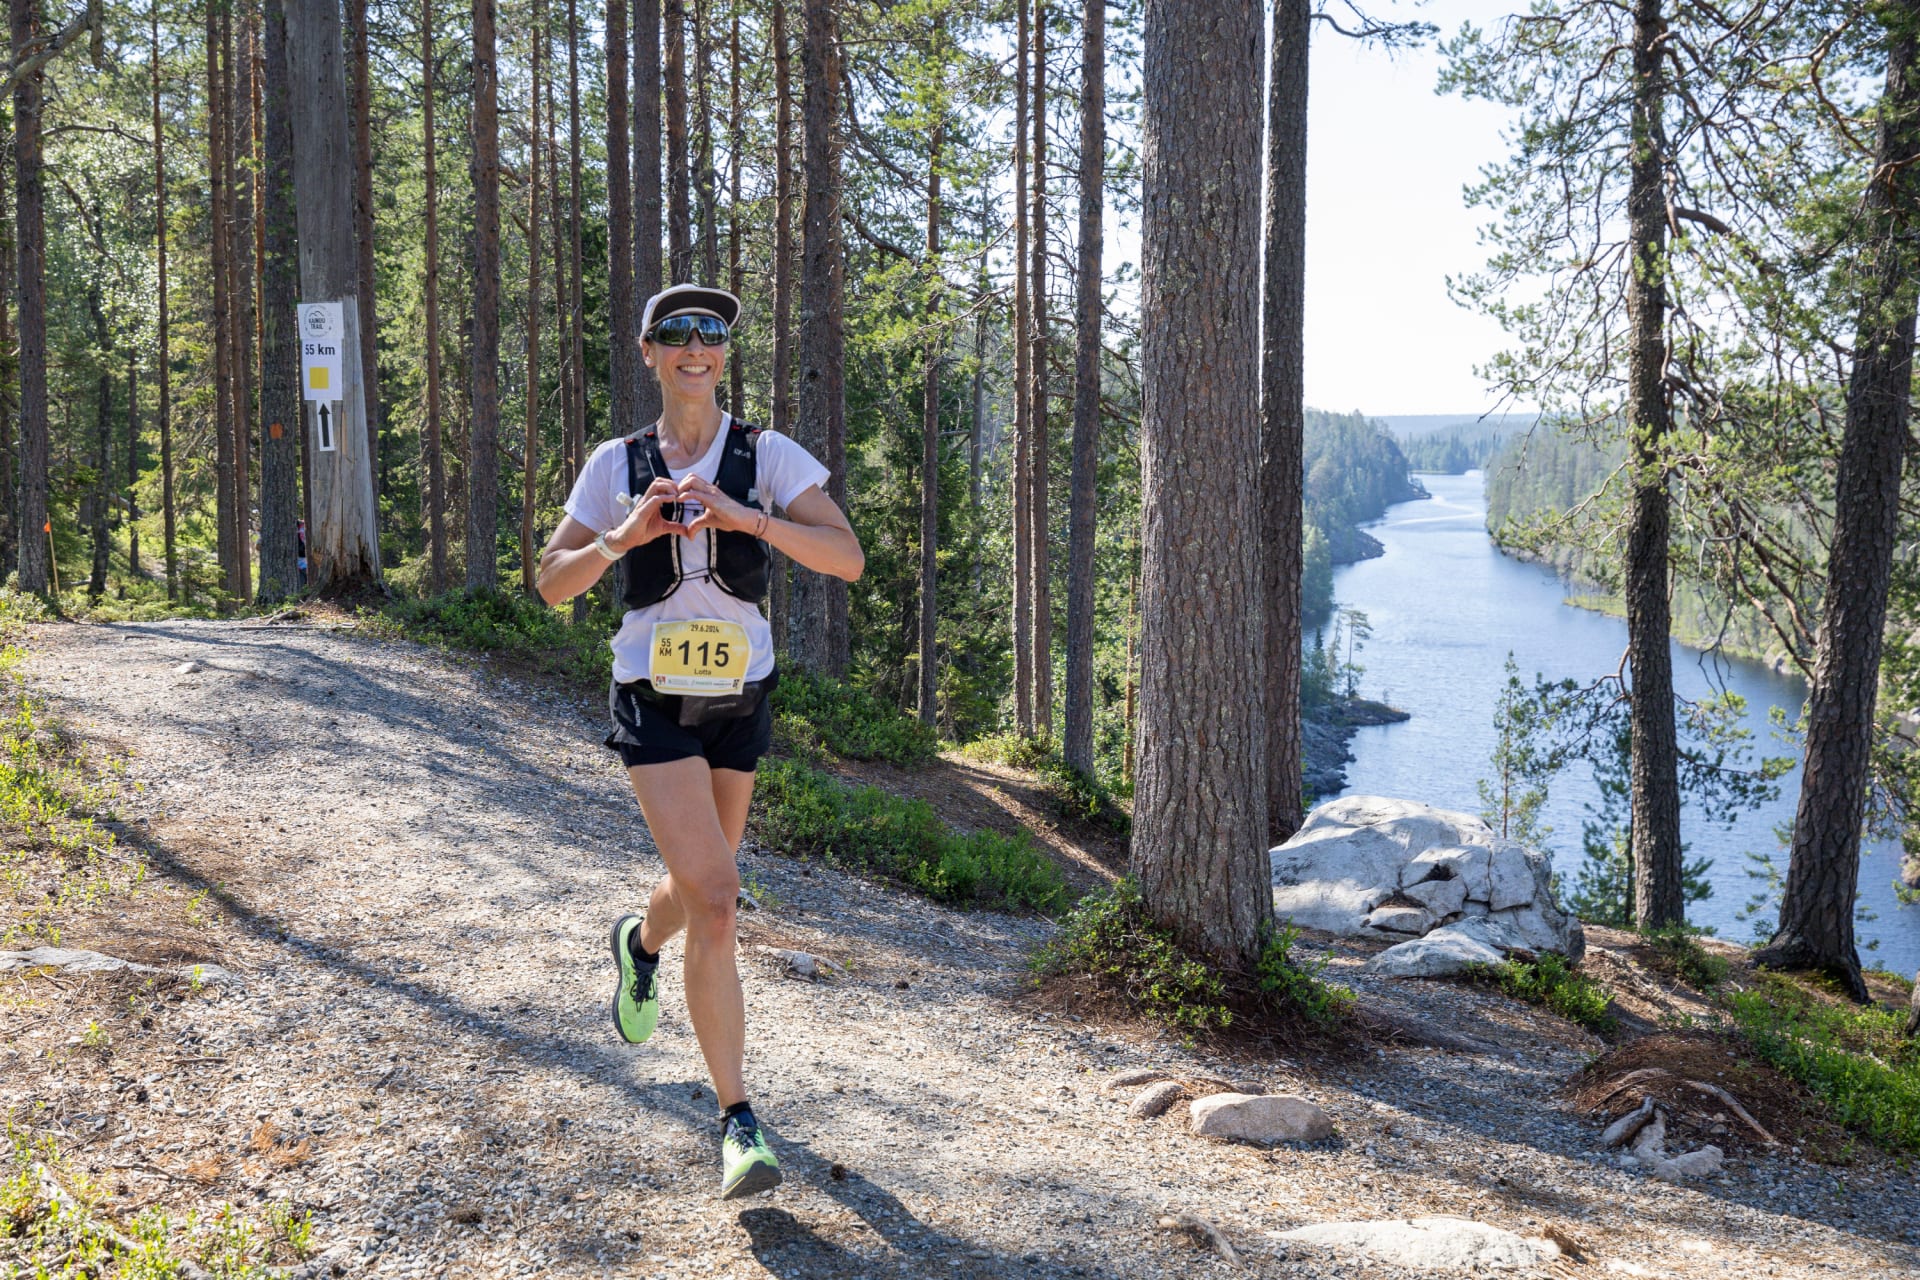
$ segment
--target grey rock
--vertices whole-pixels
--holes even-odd
[[[1551,900],[1550,871],[1546,858],[1515,842],[1502,840],[1492,846],[1489,893],[1487,898],[1490,908],[1496,912]]]
[[[1427,880],[1401,889],[1402,895],[1420,904],[1437,920],[1444,920],[1461,912],[1466,902],[1466,883],[1461,879]]]
[[[1333,1122],[1324,1110],[1303,1098],[1281,1095],[1228,1094],[1214,1095],[1196,1100],[1191,1107],[1191,1131],[1197,1135],[1265,1144],[1318,1141],[1333,1135]]]
[[[1369,913],[1366,922],[1370,928],[1386,932],[1419,936],[1432,927],[1435,918],[1422,907],[1388,906],[1379,908]]]
[[[1159,1115],[1165,1111],[1184,1094],[1185,1090],[1180,1083],[1169,1079],[1151,1084],[1136,1095],[1128,1110],[1129,1117],[1133,1119],[1148,1119]]]
[[[55,968],[66,974],[79,974],[124,971],[149,974],[169,974],[206,984],[232,984],[237,981],[233,974],[218,965],[207,963],[169,969],[131,962],[93,951],[40,947],[22,952],[0,951],[0,972],[47,967]]]
[[[1277,1239],[1299,1241],[1363,1254],[1373,1260],[1423,1271],[1471,1271],[1482,1268],[1531,1268],[1559,1257],[1559,1247],[1549,1240],[1530,1238],[1481,1222],[1445,1216],[1432,1216],[1401,1220],[1325,1223],[1279,1233]]]
[[[1119,1072],[1106,1079],[1102,1085],[1103,1092],[1113,1092],[1123,1089],[1172,1079],[1171,1073],[1161,1068],[1135,1068]]]
[[[1503,952],[1467,932],[1448,925],[1415,939],[1395,945],[1373,957],[1365,966],[1369,971],[1387,976],[1414,978],[1434,978],[1454,976],[1477,964],[1497,964],[1503,959]]]

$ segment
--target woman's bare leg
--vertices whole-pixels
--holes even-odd
[[[630,782],[669,873],[654,889],[642,934],[642,947],[654,953],[677,933],[685,930],[685,987],[690,1015],[722,1108],[744,1100],[744,1003],[735,958],[735,916],[739,884],[735,853],[745,807],[730,802],[738,786],[720,782],[721,774],[740,776],[734,771],[712,771],[703,759],[691,758],[629,768]],[[729,797],[728,809],[740,809],[736,824],[723,824],[718,796],[724,789]],[[748,774],[746,792],[750,796],[752,775]]]

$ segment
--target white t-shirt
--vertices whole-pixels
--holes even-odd
[[[745,679],[763,680],[775,667],[770,626],[755,605],[726,593],[707,577],[708,537],[704,532],[691,540],[672,533],[661,535],[677,541],[682,580],[670,596],[646,608],[627,612],[611,643],[614,679],[621,683],[648,678],[652,628],[655,622],[715,619],[738,622],[745,628],[752,653]],[[630,491],[625,437],[600,443],[582,470],[565,505],[566,514],[597,533],[611,532],[628,516],[616,495]],[[756,488],[762,506],[784,508],[810,488],[826,484],[829,471],[799,444],[774,430],[764,430],[757,440]],[[725,415],[707,453],[691,468],[668,468],[673,481],[695,473],[715,483],[732,419]],[[643,469],[639,489],[643,493],[649,481]]]

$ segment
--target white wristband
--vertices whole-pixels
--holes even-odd
[[[592,544],[596,551],[608,561],[618,561],[623,554],[612,549],[606,541],[606,535],[603,531],[595,537]]]

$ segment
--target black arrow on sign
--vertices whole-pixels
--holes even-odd
[[[329,451],[332,447],[330,436],[329,406],[323,401],[318,409],[321,439],[321,448]]]

